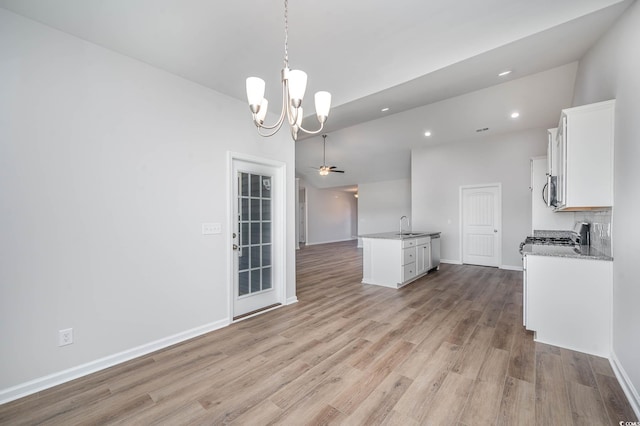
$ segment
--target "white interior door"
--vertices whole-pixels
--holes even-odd
[[[501,258],[501,191],[499,183],[494,185],[466,187],[461,188],[462,244],[462,263],[486,266],[500,266]]]
[[[233,261],[234,291],[233,298],[233,318],[281,303],[281,295],[283,291],[281,283],[281,248],[283,241],[279,236],[285,223],[281,216],[280,202],[284,197],[278,169],[272,166],[234,159],[232,172],[234,180],[233,194],[233,213],[234,223],[233,248],[234,252]]]

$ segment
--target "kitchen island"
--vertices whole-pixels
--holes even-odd
[[[399,288],[421,277],[433,269],[439,269],[440,257],[440,232],[430,232],[412,231],[410,232],[395,232],[361,235],[363,243],[363,283],[395,288]]]

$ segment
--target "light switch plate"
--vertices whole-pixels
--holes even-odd
[[[220,234],[221,232],[221,224],[219,223],[202,223],[202,234],[205,235]]]

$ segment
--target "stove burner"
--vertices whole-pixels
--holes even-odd
[[[572,246],[576,244],[572,238],[568,237],[534,237],[530,236],[525,239],[525,244],[534,244],[549,245]]]

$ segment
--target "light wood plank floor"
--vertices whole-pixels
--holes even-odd
[[[448,265],[399,290],[361,285],[362,252],[351,242],[306,247],[298,252],[298,303],[251,318],[184,343],[10,403],[0,406],[0,424],[281,424],[418,425],[422,424],[471,425],[607,425],[636,420],[607,360],[533,342],[532,335],[522,327],[521,273],[482,267]]]

